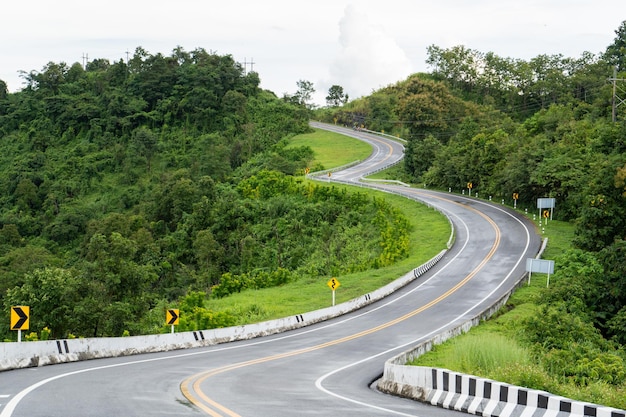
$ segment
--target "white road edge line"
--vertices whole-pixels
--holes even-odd
[[[426,340],[430,337],[437,334],[453,323],[459,320],[479,305],[486,301],[490,297],[506,282],[513,272],[519,265],[523,258],[520,258],[504,279],[500,283],[500,284],[481,300],[448,323],[419,338],[399,346],[387,350],[334,370],[322,376],[316,381],[315,386],[321,391],[331,396],[348,402],[398,415],[410,417],[418,417],[420,416],[411,415],[383,408],[370,404],[366,403],[337,394],[328,390],[323,387],[323,381],[329,377],[344,370],[392,352],[410,345],[415,345]],[[516,217],[501,208],[495,207],[511,217],[522,225],[526,233],[527,240],[525,249],[522,256],[526,253],[530,244],[530,234],[526,225]]]
[[[228,349],[233,349],[246,346],[253,344],[259,344],[270,343],[281,340],[320,330],[324,328],[338,325],[353,320],[353,319],[373,312],[397,301],[407,295],[405,295],[384,304],[376,308],[349,318],[330,324],[301,332],[267,340],[263,340],[243,345],[233,346],[228,346],[223,348],[162,357],[121,363],[84,369],[54,376],[38,382],[22,390],[11,399],[0,413],[0,417],[11,417],[16,408],[24,397],[36,389],[52,381],[66,377],[87,372],[118,367],[151,362],[212,353]],[[435,277],[439,273],[437,273],[410,292],[415,291]]]

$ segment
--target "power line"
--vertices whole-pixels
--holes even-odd
[[[618,89],[620,93],[626,93],[626,90],[620,86],[619,88],[617,85],[617,81],[624,82],[626,79],[620,78],[619,80],[617,77],[617,69],[615,66],[613,74],[613,77],[608,80],[613,82],[612,107],[612,121],[616,123],[617,117],[617,108],[626,102],[626,98],[623,98],[618,95]]]
[[[244,57],[243,65],[244,69],[244,75],[248,74],[247,73],[247,66],[249,63],[250,67],[250,72],[252,72],[254,71],[253,66],[255,63],[252,57],[251,59],[248,63],[247,58]]]

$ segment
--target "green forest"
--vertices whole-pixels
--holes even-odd
[[[5,312],[13,305],[30,305],[32,337],[59,338],[142,334],[163,328],[163,308],[179,301],[193,311],[206,295],[223,298],[236,291],[280,285],[304,276],[328,276],[389,265],[407,254],[407,220],[383,200],[303,181],[302,174],[313,158],[310,147],[286,147],[289,136],[309,131],[310,109],[260,89],[258,73],[246,72],[229,56],[219,56],[201,49],[187,52],[177,47],[170,56],[151,55],[139,47],[128,62],[91,61],[85,69],[79,64],[49,63],[42,71],[25,74],[26,87],[18,93],[0,95],[0,185],[0,292]],[[203,311],[202,323],[211,328],[232,324],[235,317]],[[7,322],[0,323],[0,337],[10,340],[14,338]]]
[[[411,222],[384,199],[308,181],[302,175],[316,157],[310,147],[287,146],[291,137],[312,131],[307,122],[313,119],[396,135],[407,140],[406,157],[398,178],[421,187],[461,192],[472,182],[474,195],[512,204],[513,194],[519,195],[518,207],[534,213],[536,198],[556,198],[555,219],[575,224],[575,248],[559,260],[567,285],[542,299],[541,321],[529,324],[528,338],[559,372],[580,382],[611,376],[606,384],[623,384],[626,371],[626,103],[626,21],[615,32],[615,41],[601,54],[584,53],[580,58],[541,55],[526,61],[460,47],[428,47],[429,73],[419,73],[350,102],[340,86],[330,88],[327,107],[315,109],[307,102],[314,85],[301,79],[297,95],[280,97],[260,87],[260,74],[247,71],[229,55],[218,55],[200,48],[188,52],[177,46],[168,56],[138,48],[127,61],[93,60],[86,65],[49,62],[43,69],[22,74],[25,88],[12,94],[0,79],[0,298],[4,311],[15,305],[30,305],[32,337],[53,338],[137,335],[163,328],[163,308],[176,303],[206,328],[233,325],[237,317],[201,309],[206,297],[221,298],[237,292],[276,286],[310,277],[327,277],[384,267],[406,258],[411,249],[407,235]],[[0,340],[15,340],[7,320],[0,320]]]

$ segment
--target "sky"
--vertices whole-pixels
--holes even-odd
[[[312,81],[315,91],[313,103],[323,107],[330,86],[339,84],[352,99],[368,95],[376,90],[405,79],[412,73],[433,71],[426,64],[428,45],[448,48],[459,45],[482,52],[492,52],[501,57],[527,60],[542,54],[579,58],[584,52],[601,53],[617,38],[615,32],[626,18],[626,2],[622,0],[342,0],[110,0],[103,2],[80,0],[3,0],[0,9],[0,79],[6,82],[12,93],[24,87],[20,72],[41,71],[48,62],[74,64],[101,58],[114,62],[132,55],[138,46],[153,54],[169,55],[178,46],[189,52],[199,47],[223,55],[230,55],[248,70],[259,73],[262,88],[273,91],[276,95],[295,94],[298,80]]]

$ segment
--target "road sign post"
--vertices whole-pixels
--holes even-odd
[[[555,198],[537,198],[537,208],[539,212],[538,214],[540,219],[542,218],[542,209],[550,209],[546,216],[546,210],[543,214],[546,219],[546,223],[548,218],[552,221],[553,216],[553,212],[555,207]]]
[[[332,291],[332,306],[336,305],[335,304],[335,290],[341,285],[339,281],[335,278],[333,276],[327,283],[327,284]]]
[[[171,333],[174,333],[175,329],[175,325],[179,325],[180,314],[179,309],[167,309],[166,312],[166,324],[171,325]]]
[[[554,260],[547,260],[532,258],[527,258],[526,265],[526,272],[528,272],[528,285],[530,285],[531,278],[532,272],[543,273],[547,275],[546,287],[549,287],[550,278],[550,274],[554,273]]]
[[[18,330],[18,343],[22,342],[21,341],[21,330],[29,330],[30,310],[29,306],[11,306],[10,323],[10,330]]]

